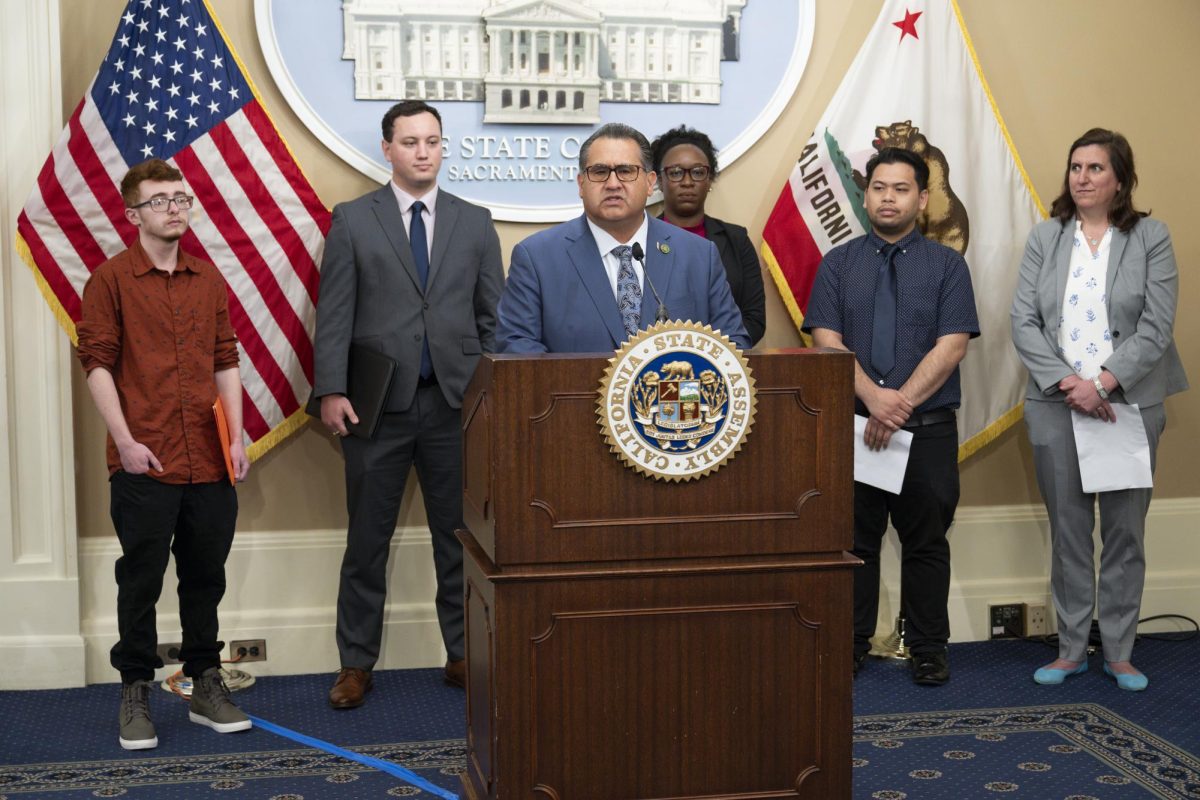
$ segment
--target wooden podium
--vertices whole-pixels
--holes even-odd
[[[741,453],[714,474],[682,484],[653,480],[628,468],[606,446],[597,425],[596,396],[607,357],[485,355],[464,398],[464,519],[466,629],[468,756],[463,785],[468,798],[590,800],[713,798],[849,798],[851,790],[852,571],[852,473],[853,355],[839,351],[781,350],[749,353],[758,399],[756,420]]]

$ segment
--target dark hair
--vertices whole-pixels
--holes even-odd
[[[162,159],[155,158],[140,163],[131,168],[122,179],[120,186],[120,191],[126,207],[132,207],[140,201],[139,188],[141,183],[145,181],[158,181],[167,182],[182,181],[183,177],[181,172]]]
[[[437,109],[421,100],[404,100],[395,104],[387,111],[382,120],[382,133],[384,141],[391,141],[394,129],[394,122],[399,117],[415,116],[424,113],[429,113],[437,120],[440,130],[442,126],[441,117]]]
[[[580,173],[587,168],[587,159],[592,143],[598,139],[603,138],[634,141],[639,147],[643,170],[649,172],[653,170],[649,141],[641,132],[630,126],[620,123],[607,123],[591,134],[583,143],[580,148],[578,162]]]
[[[882,164],[907,164],[913,168],[917,187],[920,192],[927,189],[930,171],[928,165],[921,156],[909,150],[896,147],[884,147],[868,160],[866,167],[866,180],[869,185],[876,167]]]
[[[655,139],[651,145],[652,162],[655,171],[661,173],[665,155],[673,148],[679,145],[691,145],[700,150],[707,160],[712,179],[717,178],[717,152],[709,136],[702,132],[684,125],[680,125],[667,131]]]
[[[1121,133],[1101,128],[1093,128],[1084,133],[1070,147],[1061,193],[1052,203],[1050,214],[1065,224],[1076,216],[1076,205],[1070,193],[1069,183],[1072,157],[1077,149],[1091,145],[1104,146],[1109,157],[1111,166],[1120,186],[1112,201],[1109,213],[1110,223],[1123,233],[1128,232],[1141,217],[1148,216],[1148,212],[1140,212],[1133,207],[1132,195],[1138,181],[1135,169],[1132,149],[1127,139]]]

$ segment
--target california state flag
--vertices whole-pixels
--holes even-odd
[[[971,272],[982,336],[971,341],[961,369],[960,460],[979,449],[1018,419],[1026,376],[1010,341],[1009,310],[1026,235],[1046,215],[1029,182],[981,72],[957,4],[951,0],[888,0],[797,162],[764,228],[763,255],[797,327],[802,325],[811,287],[823,253],[866,232],[870,226],[863,207],[865,162],[882,146],[899,146],[923,155],[930,168],[929,203],[919,222],[925,235],[963,253]]]

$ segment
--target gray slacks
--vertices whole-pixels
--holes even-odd
[[[394,533],[410,469],[415,466],[423,497],[431,535],[437,584],[436,609],[443,640],[449,660],[462,660],[464,626],[463,607],[462,548],[454,533],[462,524],[461,411],[448,405],[439,386],[418,388],[412,406],[402,413],[385,413],[373,441],[349,437],[342,439],[349,519],[346,548],[341,567],[337,607],[337,643],[342,667],[372,669],[379,658],[387,587],[386,568],[391,538]]]
[[[1069,408],[1060,399],[1043,401],[1026,400],[1024,414],[1032,447],[1038,484],[1048,512],[1052,542],[1051,593],[1057,617],[1060,658],[1075,661],[1085,660],[1093,613],[1097,608],[1104,658],[1110,662],[1131,660],[1145,577],[1144,521],[1153,490],[1137,489],[1087,494],[1083,492]],[[1160,404],[1140,409],[1148,440],[1152,471],[1155,464],[1157,443],[1165,425],[1165,408]],[[1093,535],[1097,498],[1100,512],[1100,535],[1102,546],[1097,597]]]

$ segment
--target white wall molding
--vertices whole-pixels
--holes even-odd
[[[32,275],[15,250],[17,217],[62,128],[58,0],[0,0],[0,93],[9,112],[0,117],[0,425],[0,450],[8,456],[0,461],[0,610],[0,689],[84,685],[84,647],[79,628],[79,598],[76,544],[74,461],[69,342],[39,292]]]
[[[1040,602],[1047,606],[1049,624],[1053,630],[1054,617],[1049,595],[1050,538],[1048,517],[1043,505],[1029,506],[981,506],[960,508],[950,533],[952,573],[949,601],[951,641],[972,641],[988,639],[988,604],[1008,602]],[[1200,530],[1200,497],[1152,501],[1147,520],[1147,573],[1141,617],[1176,612],[1200,620],[1200,549],[1196,545],[1196,532]],[[891,631],[899,605],[899,549],[895,534],[889,530],[881,563],[880,632]],[[1094,533],[1097,565],[1100,551],[1098,530]]]
[[[237,533],[226,567],[227,593],[220,607],[221,635],[226,644],[235,639],[266,638],[268,661],[249,664],[246,669],[257,676],[334,671],[340,666],[335,645],[335,610],[339,571],[346,535],[345,530],[315,530],[271,533]],[[432,564],[432,545],[427,528],[399,528],[392,540],[388,569],[388,599],[379,669],[441,666],[446,659],[433,601],[436,588]],[[116,639],[116,588],[111,568],[121,549],[114,535],[80,540],[79,558],[83,589],[82,608],[88,683],[114,682],[119,678],[108,662],[108,651]],[[157,611],[159,642],[179,642],[178,600],[175,592],[174,567],[170,564]],[[158,671],[160,679],[179,668],[177,664]]]
[[[339,667],[334,641],[335,605],[339,566],[345,538],[343,529],[238,534],[227,564],[228,592],[220,610],[222,639],[266,638],[269,660],[244,667],[257,676],[332,671]],[[951,536],[953,571],[950,606],[953,641],[987,639],[986,613],[989,602],[1019,601],[1048,603],[1048,525],[1044,509],[1037,505],[962,508]],[[434,667],[445,660],[433,603],[435,590],[429,534],[423,527],[398,529],[390,553],[388,602],[380,668]],[[1200,530],[1200,498],[1153,502],[1148,519],[1148,576],[1142,616],[1170,612],[1200,616],[1200,550],[1194,546],[1195,531]],[[87,645],[87,682],[112,682],[117,676],[108,664],[107,651],[116,637],[115,594],[111,565],[120,552],[114,536],[81,540],[79,554],[83,589],[83,634]],[[893,534],[888,536],[884,556],[880,630],[890,630],[898,599],[898,552]],[[177,641],[179,633],[173,571],[170,567],[159,608],[160,642]]]

